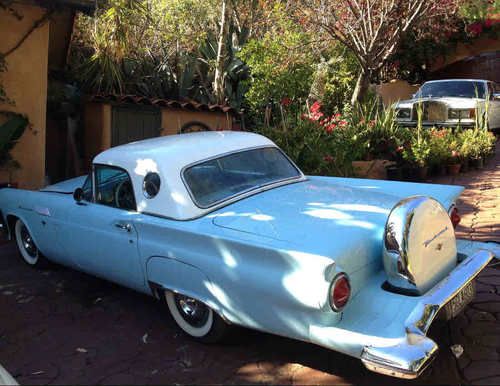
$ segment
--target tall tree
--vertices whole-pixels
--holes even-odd
[[[226,0],[222,0],[221,5],[220,27],[217,39],[217,54],[215,68],[214,82],[213,87],[213,91],[218,103],[224,103],[224,50],[226,34],[227,15],[226,4]]]
[[[351,50],[358,60],[361,70],[350,102],[354,103],[363,99],[367,93],[371,77],[383,66],[385,62],[395,51],[407,32],[418,27],[422,23],[433,22],[439,24],[439,18],[455,13],[460,0],[304,0],[300,7],[300,12],[306,23],[313,28],[318,28],[331,38],[340,42]]]

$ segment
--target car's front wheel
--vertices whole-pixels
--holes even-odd
[[[15,238],[17,245],[19,253],[24,262],[33,267],[38,268],[47,268],[48,262],[38,249],[28,229],[24,223],[18,218],[15,223],[14,230]]]
[[[205,343],[214,343],[222,340],[226,335],[229,329],[229,325],[216,313],[209,307],[205,304],[193,298],[169,291],[165,291],[165,299],[171,315],[176,323],[186,334],[195,339]]]

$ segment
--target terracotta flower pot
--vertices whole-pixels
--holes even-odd
[[[470,168],[469,161],[468,159],[464,159],[462,163],[461,170],[459,170],[463,173],[464,173],[468,172]]]
[[[462,164],[458,163],[456,164],[451,164],[447,165],[448,174],[454,176],[458,175],[460,171],[461,165]]]
[[[470,162],[470,166],[475,168],[476,169],[482,169],[484,165],[483,164],[483,160],[482,158],[478,158],[476,159],[471,159]]]
[[[409,181],[418,181],[419,179],[418,167],[408,165],[403,168],[403,176],[404,180]]]
[[[430,169],[426,166],[420,166],[418,167],[417,168],[417,173],[418,179],[419,181],[423,181],[427,179],[428,173],[428,169]]]
[[[359,178],[380,179],[387,179],[386,167],[387,167],[394,163],[392,161],[376,159],[371,161],[353,161],[352,164],[355,176]]]
[[[387,174],[387,178],[390,180],[399,181],[403,179],[402,167],[393,166],[386,168]]]
[[[440,176],[445,176],[447,171],[446,169],[446,165],[442,164],[437,164],[439,165],[435,165],[434,170],[435,175]]]

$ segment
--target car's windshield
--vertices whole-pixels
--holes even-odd
[[[434,82],[424,83],[417,93],[416,98],[429,97],[450,97],[485,98],[486,90],[483,82],[477,81],[440,81],[438,82]]]
[[[186,169],[183,174],[184,179],[191,193],[196,204],[201,207],[206,208],[239,194],[267,185],[277,182],[302,177],[300,172],[279,149],[272,147],[268,147],[242,151],[199,163]]]

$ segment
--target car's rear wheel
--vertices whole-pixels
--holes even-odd
[[[226,335],[229,329],[229,325],[215,312],[205,304],[193,298],[169,291],[165,291],[165,298],[171,315],[178,326],[189,336],[199,341],[206,343],[214,343],[222,340]]]
[[[15,223],[14,230],[15,238],[17,245],[19,253],[24,262],[31,266],[38,268],[47,268],[48,262],[41,253],[35,243],[28,229],[21,219],[17,219]]]

